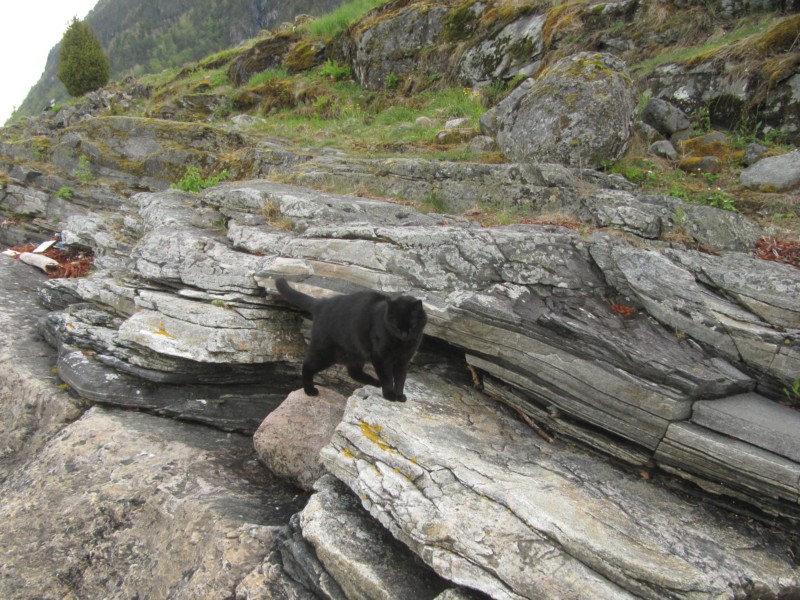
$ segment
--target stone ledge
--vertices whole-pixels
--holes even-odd
[[[711,430],[730,436],[789,459],[800,464],[800,412],[778,404],[755,393],[749,393],[718,400],[695,402],[693,409],[692,422]]]

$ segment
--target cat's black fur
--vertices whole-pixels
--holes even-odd
[[[384,398],[393,401],[405,401],[404,386],[410,362],[420,344],[427,319],[421,300],[406,295],[394,297],[371,291],[367,291],[323,299],[316,299],[294,289],[283,279],[278,279],[275,286],[284,298],[304,311],[311,313],[313,320],[310,343],[302,366],[302,379],[305,393],[311,396],[319,394],[313,383],[314,375],[336,363],[345,365],[351,378],[361,383],[381,387]],[[367,361],[372,362],[379,380],[364,372],[363,368]]]

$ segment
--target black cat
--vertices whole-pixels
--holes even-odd
[[[290,287],[285,279],[278,279],[275,286],[284,298],[301,309],[312,314],[313,320],[310,343],[302,368],[302,379],[305,393],[310,396],[319,394],[313,383],[314,375],[336,363],[344,364],[352,378],[361,383],[381,387],[384,398],[393,401],[405,401],[404,386],[410,362],[420,344],[427,319],[421,300],[406,295],[393,297],[372,291],[367,291],[318,300]],[[363,367],[370,360],[380,380],[364,372]]]

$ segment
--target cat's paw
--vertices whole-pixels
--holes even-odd
[[[398,395],[393,392],[384,392],[383,394],[384,398],[390,401],[395,402],[405,402],[408,398],[403,394]]]
[[[304,388],[304,392],[305,392],[307,396],[315,396],[319,395],[319,390],[315,387],[311,387],[309,388]]]

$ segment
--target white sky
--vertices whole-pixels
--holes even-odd
[[[99,0],[3,0],[0,9],[0,102],[0,127],[10,117],[14,108],[20,106],[30,89],[42,75],[50,49],[58,43],[74,16],[81,21]]]

